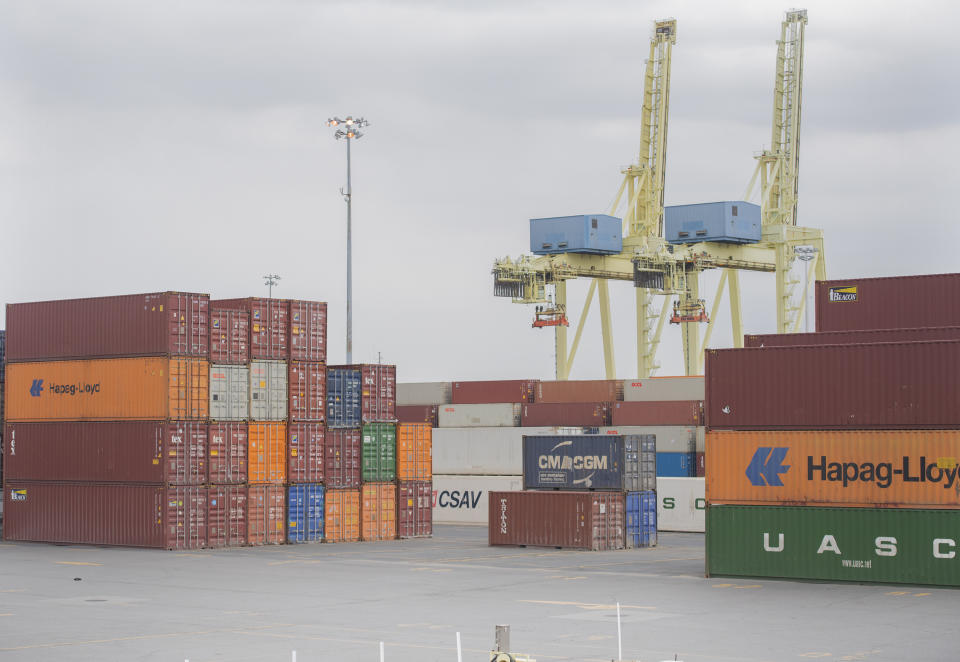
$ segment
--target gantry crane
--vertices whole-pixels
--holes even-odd
[[[575,278],[592,279],[571,347],[567,347],[567,326],[555,325],[557,379],[568,379],[594,295],[598,293],[606,378],[616,378],[608,280],[632,280],[636,291],[637,341],[637,376],[648,377],[658,368],[655,358],[673,295],[677,297],[670,320],[681,326],[686,375],[702,373],[702,358],[713,329],[723,291],[728,290],[735,347],[743,345],[738,270],[776,273],[778,333],[798,329],[806,297],[797,307],[790,302],[797,282],[790,275],[795,246],[812,246],[814,259],[804,291],[815,277],[825,279],[822,231],[796,226],[797,184],[804,28],[808,19],[804,9],[786,13],[778,46],[772,145],[761,154],[746,197],[760,178],[762,233],[760,243],[736,244],[713,242],[670,245],[663,237],[663,203],[672,47],[676,42],[676,20],[670,19],[655,22],[646,68],[639,162],[622,170],[623,179],[610,211],[615,214],[623,202],[625,230],[622,253],[611,255],[564,253],[496,260],[493,270],[495,296],[510,297],[514,303],[543,304],[567,311],[566,281]],[[699,295],[699,273],[713,268],[723,269],[709,316]],[[702,345],[699,338],[699,323],[708,323]],[[658,310],[654,302],[657,296],[665,297]]]

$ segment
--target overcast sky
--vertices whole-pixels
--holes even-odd
[[[266,295],[262,275],[280,273],[276,296],[326,300],[330,305],[330,364],[344,360],[345,316],[345,147],[324,124],[330,115],[364,115],[372,125],[354,146],[354,360],[397,362],[400,381],[551,377],[555,366],[552,331],[530,329],[533,310],[492,296],[492,261],[529,251],[528,218],[607,211],[621,179],[620,168],[637,160],[644,66],[653,20],[673,16],[679,21],[672,71],[666,201],[675,204],[740,198],[754,169],[753,154],[769,145],[776,43],[785,6],[765,1],[551,2],[192,0],[179,2],[0,0],[0,212],[4,250],[0,259],[0,301],[9,302],[168,290],[201,291],[219,297]],[[960,143],[959,43],[955,36],[960,10],[951,2],[877,3],[808,1],[798,224],[825,229],[829,278],[957,271],[957,150]],[[636,360],[631,285],[612,285],[618,377],[634,377]],[[772,275],[744,278],[745,330],[770,333],[775,325]],[[571,377],[603,377],[598,324],[591,318]],[[660,349],[661,375],[680,373],[679,332],[673,326]],[[730,346],[729,318],[723,316],[712,345]],[[570,308],[579,311],[587,283],[570,285]],[[702,289],[709,306],[716,274],[706,275]]]

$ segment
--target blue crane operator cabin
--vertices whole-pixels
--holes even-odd
[[[530,230],[531,252],[538,255],[566,253],[610,254],[618,254],[622,252],[622,219],[611,216],[600,214],[570,216],[530,219]]]

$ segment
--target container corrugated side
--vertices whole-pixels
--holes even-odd
[[[681,453],[667,452],[658,452],[656,455],[656,475],[659,477],[692,477],[696,476],[696,452]]]
[[[353,542],[360,540],[360,489],[327,489],[325,496],[325,541],[330,542]]]
[[[422,423],[397,423],[397,480],[402,481],[430,481],[432,477],[432,430],[428,424]]]
[[[207,463],[209,480],[211,484],[221,485],[246,483],[248,476],[247,457],[249,445],[248,434],[248,424],[244,422],[215,422],[210,424],[208,435],[208,459]]]
[[[508,476],[496,475],[435,475],[432,484],[432,507],[433,521],[438,523],[457,524],[475,524],[488,525],[489,492],[511,492],[523,490],[523,475]]]
[[[555,428],[547,427],[526,428],[438,428],[433,430],[433,475],[441,474],[462,475],[523,475],[523,461],[522,440],[524,435],[544,435],[555,434]]]
[[[396,477],[396,424],[390,423],[368,423],[363,426],[361,431],[362,447],[362,481],[367,482],[379,482],[394,481]]]
[[[321,363],[311,362],[289,361],[288,396],[289,420],[294,421],[323,421],[325,417],[326,403],[326,366]]]
[[[452,404],[452,382],[421,382],[419,383],[397,383],[397,406],[430,405]]]
[[[430,481],[399,481],[397,485],[397,538],[428,537],[432,536],[432,512],[431,508],[432,488]]]
[[[945,340],[960,340],[960,326],[942,327],[887,329],[880,329],[782,334],[744,335],[744,347],[748,348],[838,344],[863,344],[883,342],[915,342]]]
[[[960,586],[960,567],[955,558],[960,536],[960,510],[945,510],[830,508],[709,505],[706,516],[706,576],[738,576],[950,586]]]
[[[397,416],[398,422],[407,423],[425,423],[433,427],[439,427],[439,414],[437,405],[407,405],[397,407]]]
[[[631,491],[650,490],[655,489],[655,439],[651,436],[634,436],[618,437],[606,435],[551,435],[547,436],[523,436],[523,463],[524,489],[585,489]]]
[[[387,482],[368,482],[361,487],[361,540],[368,541],[391,540],[396,539],[397,535],[396,521],[397,511],[397,497],[396,484]]]
[[[326,423],[328,428],[359,428],[362,422],[361,413],[361,371],[356,369],[340,368],[331,365],[327,372],[327,383],[326,396],[327,400]]]
[[[469,404],[445,405],[438,407],[438,427],[449,428],[472,427],[516,427],[520,425],[521,420],[521,405],[517,403],[484,403],[480,404]]]
[[[539,403],[571,403],[594,402],[613,402],[623,400],[624,389],[622,380],[564,380],[562,381],[541,381],[537,383],[535,401]]]
[[[361,482],[361,452],[362,446],[361,433],[359,429],[328,429],[325,434],[324,451],[324,483],[329,488],[351,488],[358,487]]]
[[[522,405],[521,418],[523,427],[540,426],[597,427],[610,425],[610,403],[595,403],[546,403],[526,404]]]
[[[327,303],[315,301],[297,300],[287,300],[290,337],[288,341],[289,354],[287,358],[292,360],[312,362],[327,362]]]
[[[355,364],[335,367],[342,369],[356,370],[360,372],[361,403],[360,415],[363,422],[396,422],[396,366],[384,364]]]
[[[249,491],[246,486],[236,485],[211,485],[207,490],[208,501],[207,512],[208,523],[207,530],[207,546],[213,548],[246,546],[248,529],[247,504]]]
[[[665,531],[696,532],[703,533],[705,529],[705,515],[707,504],[705,497],[705,482],[703,478],[689,477],[684,478],[658,477],[656,481],[658,502],[657,506],[658,530]]]
[[[598,434],[615,436],[622,435],[653,435],[656,439],[656,447],[658,452],[691,452],[697,450],[698,446],[702,451],[704,427],[682,426],[612,426],[598,428]]]
[[[460,381],[452,383],[452,389],[451,404],[461,404],[501,403],[505,402],[524,403],[534,402],[536,385],[538,380],[497,380],[493,381]]]
[[[655,491],[640,491],[638,492],[627,492],[625,499],[625,548],[641,548],[657,546],[657,504]]]
[[[246,310],[250,316],[249,355],[251,359],[266,359],[283,360],[289,357],[288,343],[289,339],[289,305],[284,299],[255,298],[212,300],[211,305],[215,308],[229,308]]]
[[[210,315],[210,359],[212,363],[221,364],[246,364],[249,360],[249,312],[245,310],[212,307]]]
[[[615,426],[643,426],[647,425],[670,426],[700,426],[703,422],[703,410],[702,401],[668,401],[646,402],[614,402],[611,414],[611,424]]]
[[[285,540],[286,506],[286,488],[281,485],[260,484],[248,486],[247,515],[247,544],[255,546],[263,545],[282,544]]]
[[[324,532],[324,516],[325,510],[323,485],[313,483],[288,486],[287,496],[287,543],[321,542],[323,538]]]
[[[312,422],[288,423],[287,466],[287,478],[290,483],[321,483],[324,478],[324,467],[325,427],[322,423]]]
[[[232,421],[246,420],[249,416],[250,401],[249,392],[249,368],[244,365],[224,365],[210,364],[210,404],[209,413],[212,420]]]
[[[286,482],[287,428],[286,423],[280,422],[258,422],[248,424],[248,483],[269,483],[280,484]]]
[[[705,394],[704,378],[700,376],[681,376],[679,377],[656,377],[641,379],[625,380],[623,386],[623,400],[628,402],[651,401],[681,401],[704,400]]]
[[[249,367],[250,385],[250,398],[249,415],[251,420],[258,421],[277,421],[286,419],[288,415],[287,401],[288,397],[288,369],[285,361],[274,361],[256,360],[251,362]]]
[[[488,528],[490,545],[517,545],[557,547],[597,551],[623,549],[625,544],[624,523],[624,494],[620,492],[490,492],[489,497],[490,518]]]

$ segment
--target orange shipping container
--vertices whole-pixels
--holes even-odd
[[[209,395],[209,363],[205,359],[148,357],[22,363],[8,364],[6,378],[6,416],[9,421],[49,421],[58,420],[81,421],[110,420],[196,420],[208,417]]]
[[[864,430],[860,431],[709,431],[706,435],[706,499],[710,504],[757,504],[910,508],[960,508],[960,430]]]
[[[429,423],[399,423],[397,427],[397,479],[401,481],[432,481],[432,429]]]
[[[247,545],[257,545],[280,544],[285,543],[286,497],[286,488],[279,485],[253,485],[248,487],[247,510]]]
[[[249,426],[248,439],[248,483],[270,483],[281,484],[286,482],[287,431],[285,422],[251,422]]]
[[[356,489],[332,489],[325,492],[325,507],[324,540],[328,542],[351,542],[360,540],[360,491]]]
[[[366,483],[361,487],[362,503],[361,509],[362,521],[361,539],[365,541],[388,540],[396,539],[396,514],[397,510],[396,497],[396,484],[379,482],[380,483]]]

